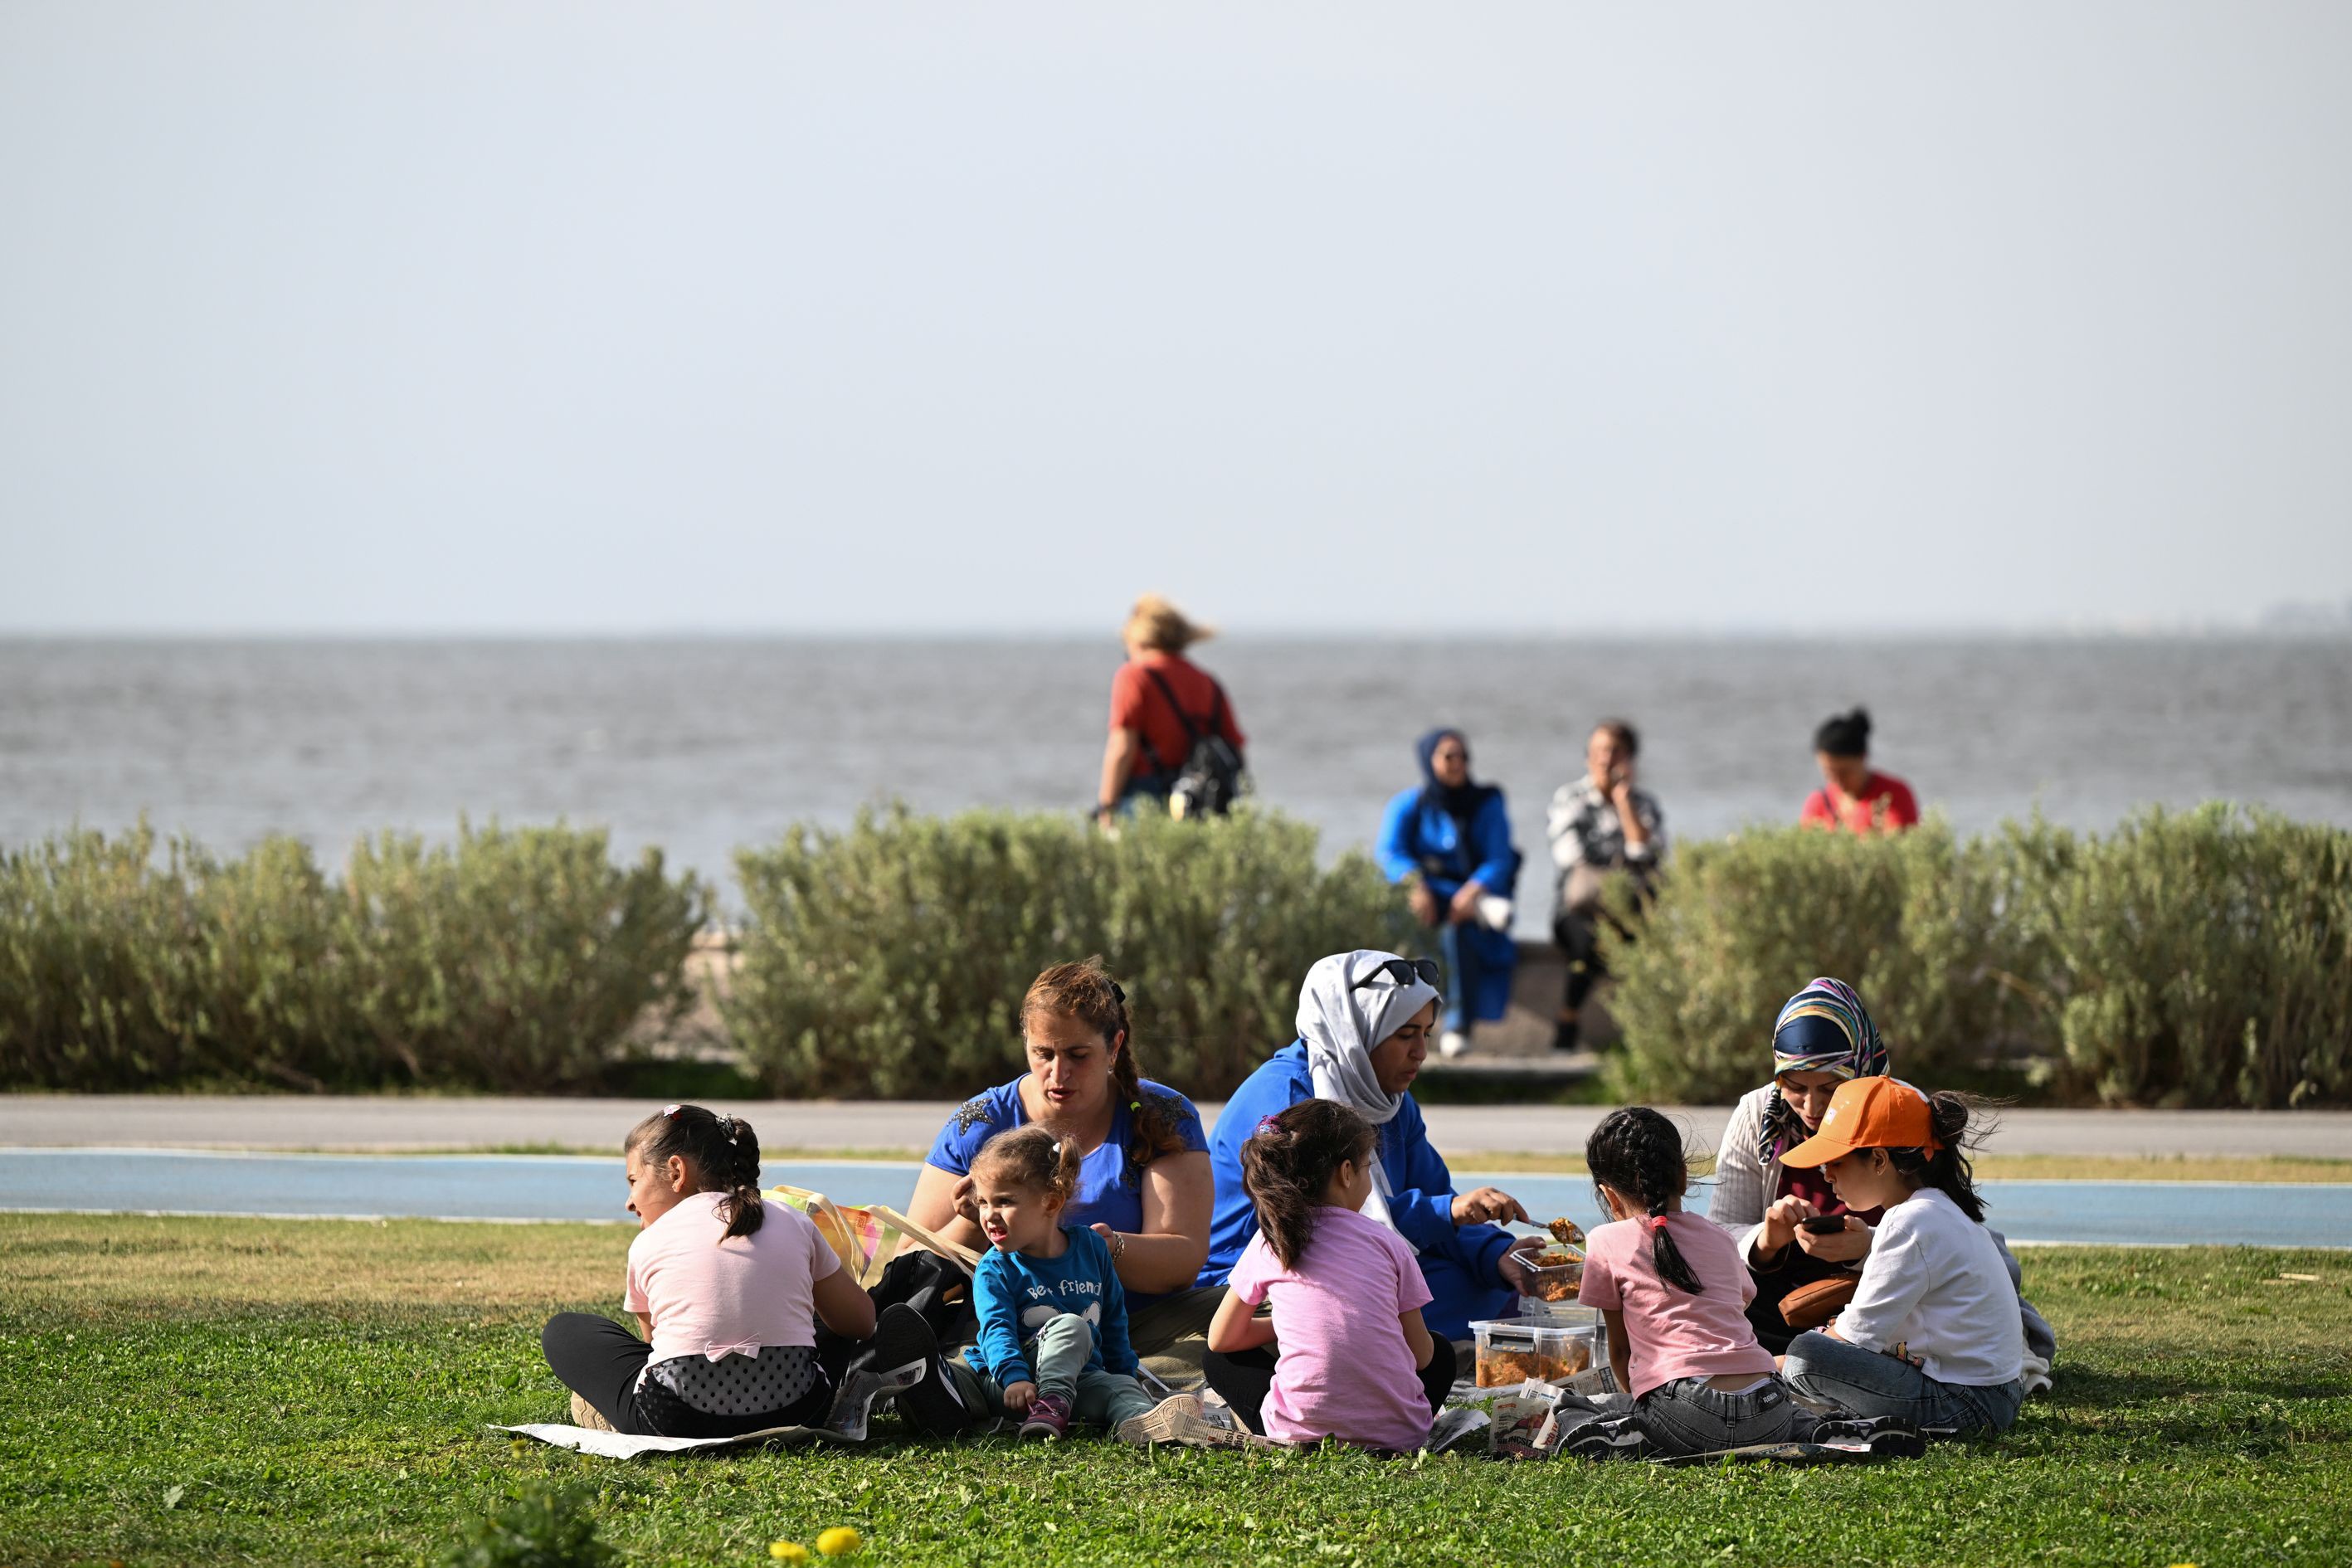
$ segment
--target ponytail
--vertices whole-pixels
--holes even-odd
[[[1084,1156],[1075,1138],[1058,1138],[1043,1125],[1030,1124],[992,1136],[970,1163],[970,1173],[976,1177],[984,1169],[994,1171],[1021,1186],[1043,1193],[1066,1205],[1076,1193]]]
[[[759,1184],[761,1162],[759,1139],[747,1121],[692,1104],[674,1104],[639,1122],[624,1140],[624,1153],[635,1152],[647,1163],[661,1164],[675,1156],[685,1159],[698,1191],[715,1191],[723,1194],[715,1211],[727,1226],[721,1239],[750,1236],[760,1229],[765,1218]]]
[[[1885,1150],[1895,1172],[1916,1189],[1932,1187],[1946,1194],[1970,1220],[1982,1225],[1987,1210],[1975,1186],[1969,1152],[1992,1131],[1991,1121],[1982,1113],[1991,1103],[1951,1091],[1938,1091],[1928,1096],[1930,1129],[1936,1148]],[[1971,1126],[1972,1110],[1978,1113]]]
[[[1341,1163],[1365,1161],[1372,1147],[1375,1136],[1370,1124],[1349,1107],[1335,1101],[1309,1099],[1263,1119],[1240,1152],[1244,1189],[1255,1205],[1259,1229],[1285,1268],[1296,1268],[1315,1231],[1315,1213]]]
[[[1675,1241],[1665,1220],[1670,1204],[1683,1195],[1688,1186],[1689,1166],[1679,1131],[1666,1117],[1650,1107],[1629,1107],[1612,1112],[1590,1134],[1585,1157],[1593,1180],[1641,1203],[1646,1211],[1654,1266],[1664,1281],[1691,1294],[1703,1293],[1703,1286]]]

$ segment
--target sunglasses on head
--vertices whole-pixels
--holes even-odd
[[[1408,985],[1417,979],[1435,989],[1441,989],[1443,971],[1437,961],[1426,958],[1411,959],[1391,958],[1381,961],[1364,975],[1352,983],[1351,989],[1361,989],[1385,977],[1399,986]]]

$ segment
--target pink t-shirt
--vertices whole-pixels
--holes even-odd
[[[842,1267],[836,1255],[804,1215],[782,1204],[766,1203],[762,1226],[750,1236],[721,1239],[726,1227],[716,1212],[722,1194],[708,1192],[690,1194],[640,1232],[629,1247],[624,1307],[652,1319],[650,1364],[698,1353],[715,1361],[731,1352],[755,1356],[761,1346],[814,1346],[813,1284]]]
[[[1631,1393],[1637,1399],[1661,1384],[1680,1379],[1745,1373],[1769,1374],[1775,1371],[1774,1358],[1760,1346],[1744,1312],[1756,1289],[1733,1236],[1698,1215],[1679,1211],[1667,1216],[1668,1233],[1705,1289],[1696,1295],[1668,1284],[1656,1273],[1649,1220],[1624,1220],[1603,1225],[1590,1233],[1579,1304],[1591,1309],[1622,1311],[1630,1350]]]
[[[1414,1254],[1396,1232],[1354,1211],[1328,1206],[1316,1209],[1314,1234],[1295,1269],[1285,1269],[1263,1233],[1254,1236],[1229,1274],[1229,1289],[1252,1308],[1269,1300],[1278,1345],[1276,1371],[1260,1414],[1265,1435],[1281,1442],[1310,1443],[1328,1436],[1370,1447],[1399,1451],[1415,1450],[1426,1444],[1433,1418],[1398,1318],[1433,1300]]]

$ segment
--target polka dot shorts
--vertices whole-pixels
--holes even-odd
[[[715,1362],[701,1354],[678,1357],[648,1365],[644,1383],[665,1391],[693,1410],[719,1416],[743,1415],[786,1410],[808,1395],[824,1375],[814,1347],[764,1346],[754,1358],[732,1352]]]

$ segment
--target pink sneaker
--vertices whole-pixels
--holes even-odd
[[[1058,1440],[1066,1436],[1072,1415],[1072,1405],[1068,1398],[1056,1394],[1040,1394],[1033,1399],[1019,1432],[1019,1436],[1024,1439]]]

